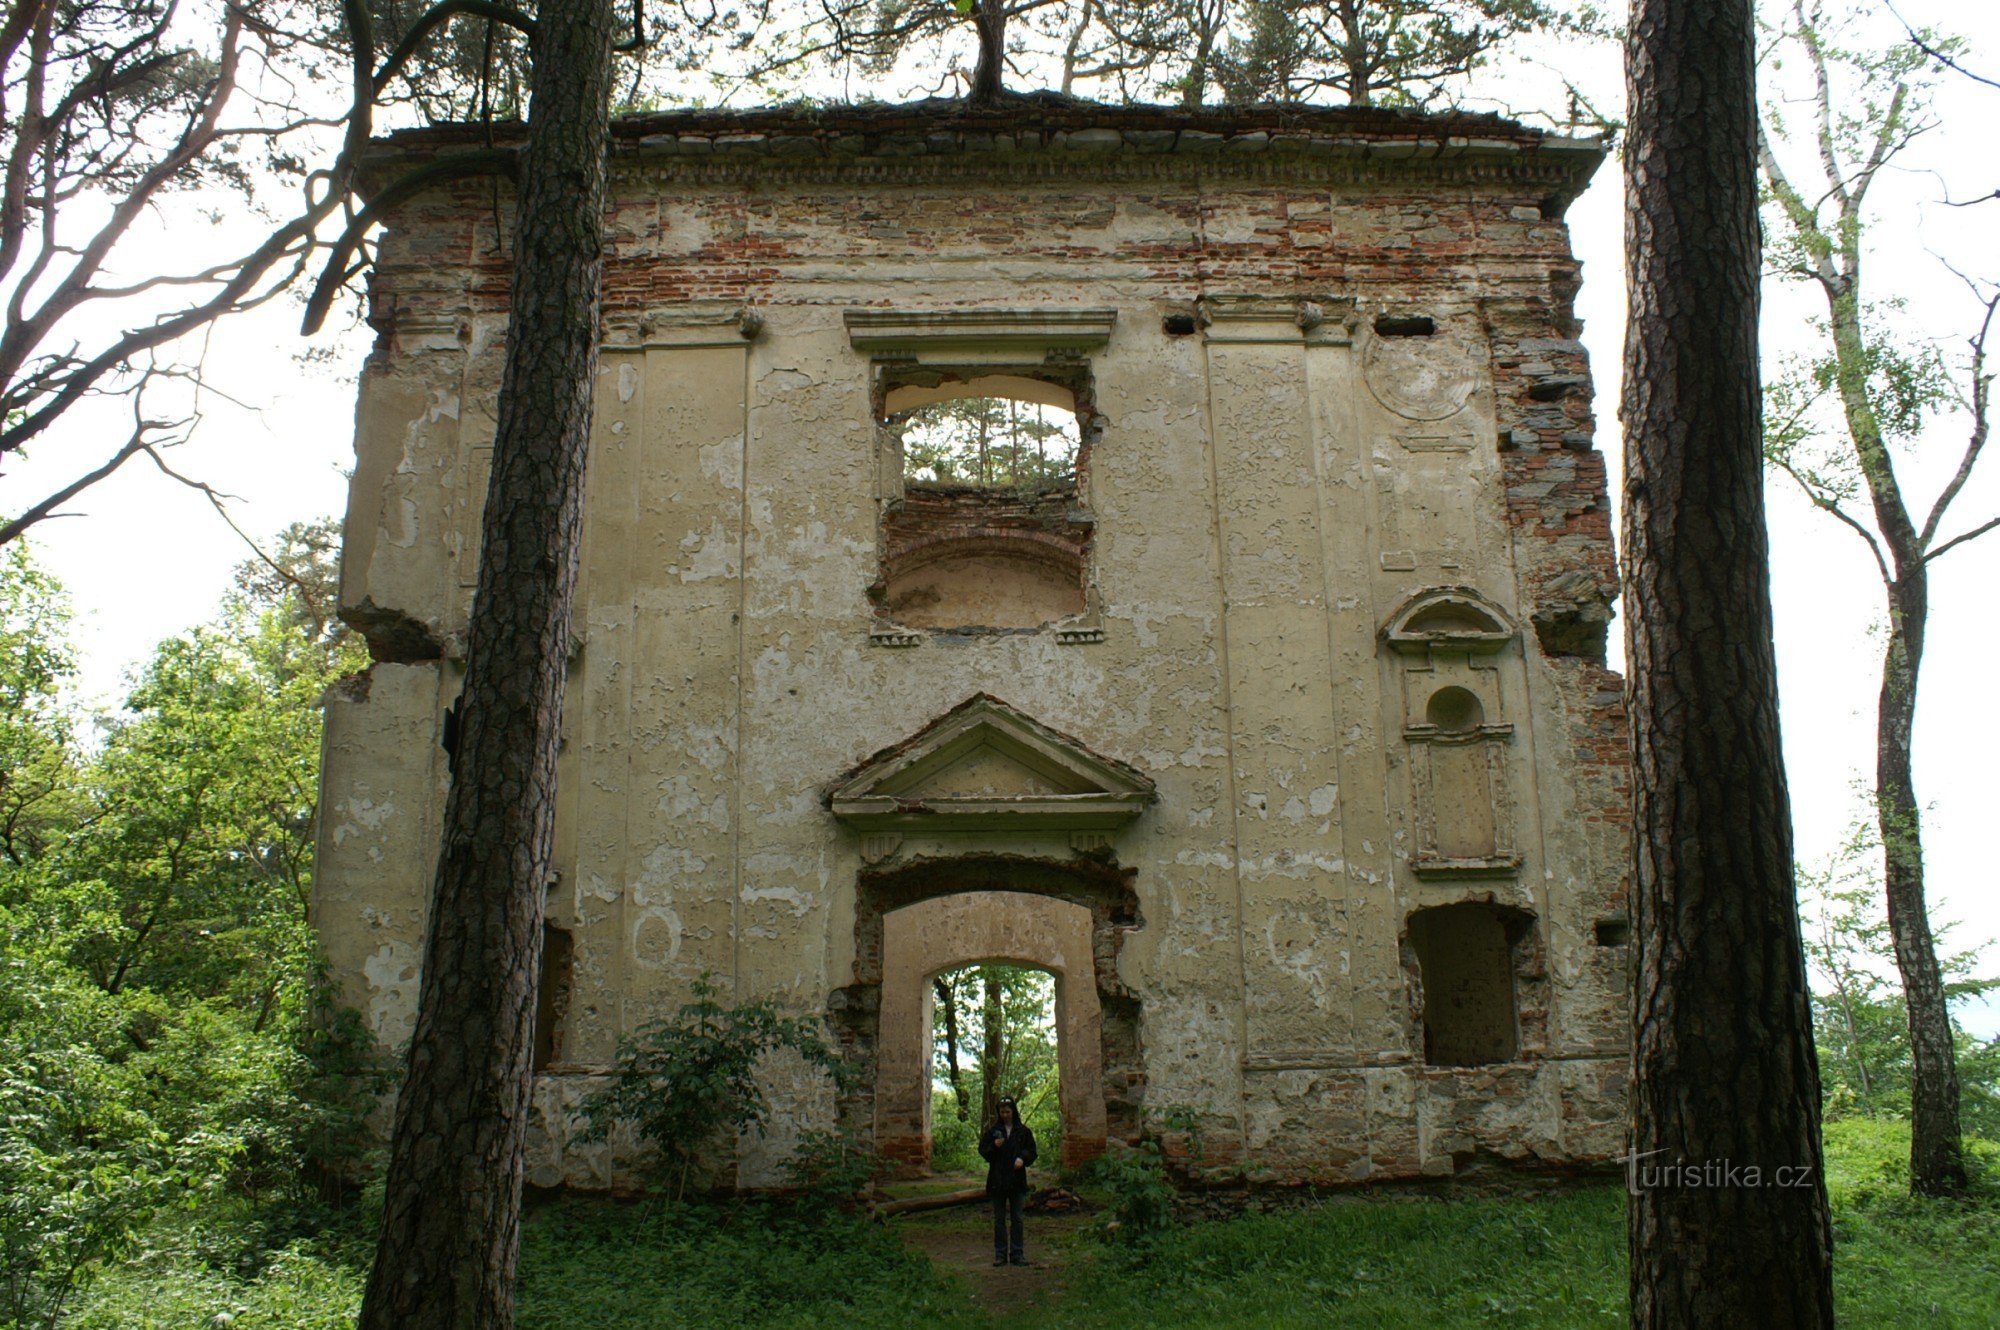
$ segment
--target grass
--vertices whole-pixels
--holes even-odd
[[[1317,1207],[1204,1223],[1168,1232],[1131,1251],[1101,1248],[1072,1269],[1058,1325],[1090,1330],[1178,1323],[1228,1330],[1235,1327],[1308,1326],[1433,1327],[1449,1325],[1616,1326],[1625,1323],[1623,1196],[1615,1187],[1598,1186],[1550,1198],[1454,1201],[1376,1196],[1334,1197]]]
[[[971,1330],[987,1323],[958,1288],[881,1227],[833,1212],[802,1212],[767,1203],[673,1207],[570,1200],[539,1213],[525,1226],[519,1283],[518,1330],[552,1330],[722,1326],[807,1330],[833,1325],[869,1330],[919,1326]]]
[[[894,1228],[760,1202],[680,1208],[571,1199],[531,1213],[523,1228],[519,1330],[643,1330],[710,1326],[770,1330],[839,1325],[865,1329],[919,1326],[941,1330],[1137,1330],[1165,1324],[1196,1327],[1615,1326],[1625,1322],[1624,1193],[1615,1183],[1533,1198],[1440,1201],[1395,1194],[1340,1194],[1312,1207],[1181,1226],[1132,1248],[1103,1243],[1079,1230],[1059,1242],[1068,1266],[1060,1299],[997,1322],[975,1305],[967,1286],[902,1247]],[[1914,1200],[1906,1194],[1908,1127],[1892,1122],[1849,1121],[1827,1127],[1828,1184],[1835,1218],[1837,1302],[1843,1327],[2000,1327],[2000,1145],[1974,1143],[1981,1184],[1965,1201]],[[162,1226],[147,1250],[90,1286],[65,1325],[73,1330],[335,1330],[351,1325],[371,1245],[360,1235],[296,1241],[265,1252],[245,1217],[203,1213]],[[984,1226],[983,1213],[939,1221]]]
[[[1828,1188],[1834,1222],[1836,1308],[1843,1324],[1860,1327],[1938,1327],[1942,1330],[1986,1330],[2000,1326],[2000,1144],[1968,1137],[1966,1143],[1976,1185],[1967,1199],[1917,1199],[1908,1194],[1909,1125],[1885,1120],[1851,1120],[1828,1124],[1825,1134]]]

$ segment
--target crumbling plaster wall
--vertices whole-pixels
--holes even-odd
[[[541,1079],[535,1179],[603,1185],[619,1163],[567,1145],[566,1110],[623,1034],[676,1008],[696,975],[815,1011],[852,980],[861,842],[820,804],[831,777],[983,690],[1151,776],[1159,803],[1114,839],[1143,915],[1118,954],[1119,978],[1139,1000],[1146,1106],[1197,1109],[1211,1160],[1248,1156],[1281,1181],[1445,1173],[1480,1155],[1564,1165],[1617,1152],[1624,1056],[1623,948],[1595,946],[1594,922],[1623,913],[1624,757],[1617,689],[1592,642],[1615,582],[1601,457],[1592,450],[1587,371],[1567,307],[1577,270],[1548,199],[1578,187],[1579,159],[1519,138],[1448,151],[1375,143],[1324,153],[1249,130],[1228,141],[1153,128],[1069,141],[1084,130],[930,131],[918,156],[877,131],[822,129],[816,151],[688,133],[628,142],[616,156],[605,318],[549,917],[576,938],[565,1060]],[[381,342],[365,373],[342,597],[383,660],[330,704],[318,922],[347,992],[386,1044],[407,1033],[444,777],[435,739],[464,641],[505,321],[506,253],[485,188],[466,185],[400,208],[383,240],[372,296]],[[854,349],[842,313],[857,307],[1026,309],[1083,304],[1117,310],[1112,337],[1085,358],[1104,427],[1089,456],[1090,569],[1103,640],[1066,642],[1053,631],[924,635],[902,650],[874,643],[880,469],[870,356]],[[1519,869],[1426,879],[1412,870],[1408,660],[1384,649],[1380,626],[1415,591],[1466,585],[1509,612],[1519,634],[1489,659]],[[1426,1068],[1403,959],[1405,919],[1416,908],[1484,899],[1531,914],[1546,938],[1548,1009],[1520,1061],[1488,1068]],[[832,1116],[828,1089],[799,1069],[773,1073],[779,1130],[745,1146],[744,1182],[767,1181],[797,1128]],[[896,863],[977,855],[1071,856],[1066,838],[978,833],[904,837]],[[1429,315],[1434,338],[1384,339],[1371,322],[1379,312]],[[1174,336],[1161,318],[1197,309],[1205,327]]]

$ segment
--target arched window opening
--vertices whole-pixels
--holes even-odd
[[[1437,1066],[1472,1066],[1513,1060],[1519,1048],[1514,946],[1531,922],[1526,916],[1486,903],[1464,903],[1421,910],[1408,919],[1408,940],[1418,971],[1425,1062]]]

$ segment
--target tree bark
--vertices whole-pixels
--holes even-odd
[[[555,774],[597,350],[612,18],[607,0],[545,0],[535,41],[531,114],[518,197],[510,324],[463,692],[457,771],[448,799],[409,1065],[398,1103],[382,1230],[359,1324],[362,1330],[508,1330],[511,1325],[535,1001],[555,806]]]
[[[939,976],[933,979],[936,998],[943,1006],[948,1073],[949,1081],[956,1101],[958,1118],[964,1122],[970,1115],[969,1095],[964,1083],[959,1062],[959,1045],[960,1033],[957,1015],[957,989],[955,981]]]
[[[1861,317],[1861,220],[1850,192],[1841,214],[1836,280],[1821,282],[1828,299],[1837,384],[1847,428],[1889,558],[1885,581],[1889,624],[1878,695],[1876,746],[1876,814],[1884,857],[1886,913],[1903,992],[1913,1060],[1911,1098],[1911,1187],[1918,1194],[1956,1195],[1969,1186],[1960,1133],[1960,1095],[1951,1022],[1928,914],[1919,807],[1913,779],[1913,730],[1929,612],[1927,551],[1908,509],[1868,384],[1872,356]]]
[[[981,1119],[982,1124],[990,1124],[997,1119],[997,1104],[1002,1092],[1000,1083],[1005,1058],[1003,993],[1000,976],[988,967],[983,974],[983,996],[982,1017],[983,1025]]]
[[[1628,695],[1634,763],[1635,1034],[1628,1244],[1634,1326],[1831,1326],[1830,1236],[1819,1139],[1819,1085],[1792,871],[1791,829],[1780,747],[1763,497],[1757,330],[1760,248],[1755,157],[1754,28],[1750,0],[1633,0],[1628,42],[1627,251],[1631,277],[1625,377]]]
[[[972,104],[991,106],[998,103],[1002,97],[1005,54],[1006,0],[975,0],[974,21],[978,36],[978,60],[968,98]]]
[[[1911,1186],[1920,1195],[1957,1195],[1969,1185],[1960,1132],[1960,1093],[1951,1023],[1927,907],[1919,806],[1914,787],[1912,753],[1913,727],[1927,616],[1927,569],[1921,554],[1906,568],[1898,549],[1899,576],[1889,587],[1890,629],[1878,698],[1876,790],[1878,825],[1884,851],[1887,918],[1903,988],[1913,1059],[1911,1101]]]
[[[1919,807],[1913,787],[1912,734],[1928,616],[1928,566],[1935,527],[1979,453],[1977,435],[1954,487],[1944,494],[1921,532],[1912,518],[1869,383],[1877,359],[1863,323],[1864,198],[1876,173],[1895,155],[1908,103],[1908,86],[1899,82],[1874,127],[1872,150],[1860,171],[1843,171],[1829,130],[1820,150],[1827,192],[1811,202],[1792,185],[1767,140],[1760,145],[1764,172],[1784,215],[1809,256],[1808,272],[1827,300],[1835,379],[1849,441],[1865,485],[1881,542],[1825,492],[1807,488],[1817,505],[1841,518],[1867,542],[1885,585],[1889,622],[1877,709],[1876,814],[1883,849],[1886,908],[1913,1052],[1911,1186],[1919,1194],[1958,1194],[1969,1185],[1960,1136],[1960,1102],[1952,1027],[1927,909]],[[1832,100],[1828,53],[1804,5],[1795,5],[1798,33],[1817,75],[1814,109],[1819,125],[1832,126],[1841,117]],[[1831,227],[1820,222],[1819,209],[1830,202],[1836,213]],[[1984,346],[1984,331],[1976,341],[1975,382]]]

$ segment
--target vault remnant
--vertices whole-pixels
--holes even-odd
[[[444,652],[429,623],[405,611],[376,605],[372,599],[363,598],[359,603],[341,605],[340,618],[365,638],[372,661],[379,663],[411,664],[442,659]]]

